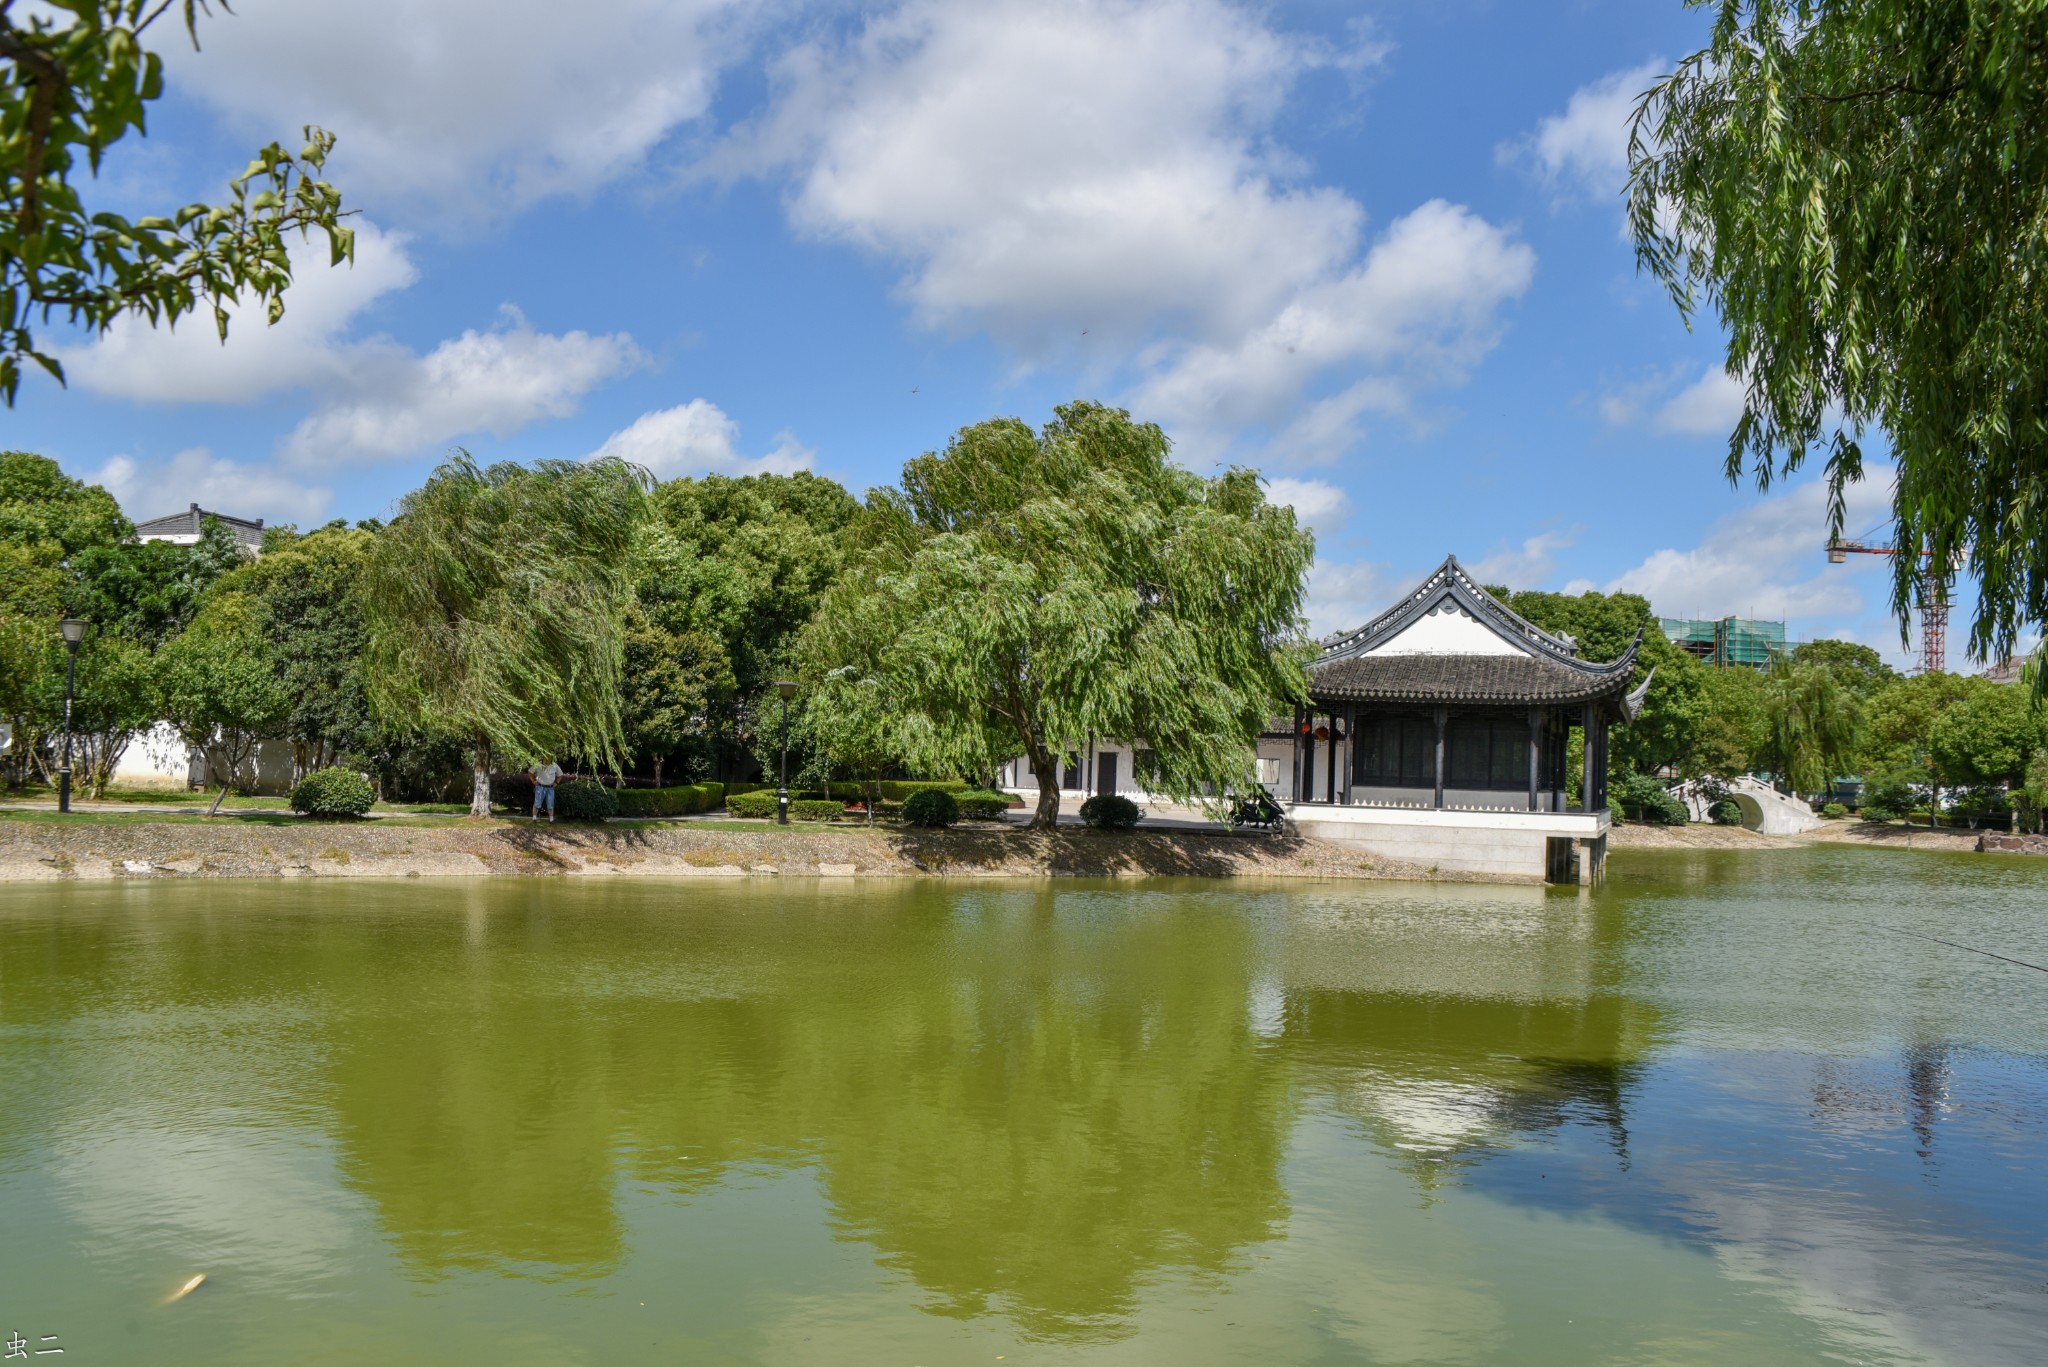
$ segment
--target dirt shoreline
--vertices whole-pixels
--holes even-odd
[[[935,832],[829,827],[747,830],[701,829],[685,823],[660,826],[535,827],[506,822],[472,826],[403,827],[362,824],[250,825],[152,821],[125,816],[102,823],[56,824],[0,821],[0,883],[139,878],[593,876],[732,877],[764,876],[865,877],[1279,877],[1463,881],[1456,876],[1300,836],[1166,830],[1111,834],[1064,828],[1055,834],[971,827]]]
[[[1821,843],[1943,852],[1973,852],[1980,832],[1964,829],[1910,827],[1851,821],[1829,821],[1818,830],[1794,836],[1768,836],[1737,826],[1692,824],[1676,828],[1632,824],[1613,828],[1610,835],[1610,849],[1651,848],[1705,848],[1790,849]]]

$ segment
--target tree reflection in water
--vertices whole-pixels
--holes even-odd
[[[754,1168],[814,1166],[842,1237],[864,1240],[929,1294],[929,1310],[964,1317],[1000,1310],[1037,1335],[1113,1334],[1146,1280],[1169,1269],[1220,1275],[1281,1230],[1289,1214],[1280,1165],[1299,1107],[1330,1104],[1351,1115],[1430,1187],[1519,1133],[1552,1129],[1579,1115],[1608,1128],[1625,1154],[1627,1065],[1647,1038],[1642,1011],[1599,989],[1600,937],[1576,904],[1448,895],[1370,924],[1323,926],[1297,896],[890,889],[762,902],[728,894],[698,915],[655,904],[574,908],[543,897],[495,907],[486,926],[412,922],[410,947],[367,936],[353,942],[361,962],[322,964],[323,979],[361,984],[357,1006],[334,1021],[327,1075],[350,1180],[374,1200],[394,1244],[419,1275],[487,1265],[547,1277],[602,1276],[626,1255],[615,1189],[622,1178],[663,1185],[686,1197]],[[1426,993],[1394,988],[1431,937]],[[1279,990],[1279,1033],[1258,1023],[1254,993]]]

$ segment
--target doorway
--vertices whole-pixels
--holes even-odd
[[[1114,795],[1117,791],[1118,769],[1118,754],[1111,752],[1097,754],[1097,784],[1096,791],[1098,795]]]

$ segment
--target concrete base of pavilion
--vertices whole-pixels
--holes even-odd
[[[1603,877],[1610,819],[1606,813],[1558,812],[1472,811],[1297,802],[1290,807],[1291,822],[1303,836],[1340,843],[1370,854],[1502,882],[1595,884]]]

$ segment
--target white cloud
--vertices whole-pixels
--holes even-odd
[[[1311,634],[1319,638],[1361,626],[1389,604],[1401,587],[1392,581],[1384,565],[1365,562],[1334,562],[1318,559],[1309,572],[1306,610]]]
[[[332,500],[332,490],[293,479],[268,466],[243,464],[217,457],[204,447],[179,451],[167,461],[146,461],[123,455],[112,456],[100,470],[83,475],[84,480],[105,487],[132,520],[144,520],[181,510],[194,501],[211,511],[305,525],[321,522]]]
[[[645,362],[627,334],[593,335],[579,330],[558,335],[535,332],[515,310],[506,309],[502,326],[489,331],[468,330],[422,357],[391,345],[365,350],[348,383],[349,395],[304,419],[284,442],[285,455],[301,465],[327,465],[357,457],[384,458],[412,455],[466,434],[486,431],[501,438],[539,420],[566,416],[574,411],[583,395],[600,383]]]
[[[1550,581],[1558,567],[1558,554],[1575,543],[1579,528],[1545,531],[1525,539],[1516,547],[1501,546],[1466,567],[1469,573],[1482,584],[1501,584],[1516,590],[1538,589]]]
[[[1729,437],[1744,410],[1745,392],[1741,383],[1720,366],[1709,366],[1697,380],[1680,391],[1658,409],[1651,423],[1659,431],[1684,435]]]
[[[1348,519],[1351,509],[1349,496],[1343,489],[1322,480],[1281,477],[1268,480],[1267,496],[1271,503],[1291,506],[1299,523],[1323,537],[1341,528]]]
[[[1273,420],[1289,410],[1318,375],[1345,366],[1387,367],[1414,382],[1455,382],[1497,342],[1500,307],[1526,290],[1534,274],[1534,252],[1465,208],[1437,200],[1396,220],[1359,267],[1300,291],[1271,321],[1227,345],[1191,346],[1169,357],[1139,389],[1139,403],[1176,421],[1228,426]],[[1368,377],[1336,397],[1334,409],[1311,409],[1327,440],[1349,444],[1357,414],[1373,408],[1386,409],[1404,404],[1409,387],[1384,374]]]
[[[1825,482],[1816,479],[1769,496],[1718,523],[1691,549],[1662,548],[1599,588],[1643,594],[1661,615],[1712,618],[1731,614],[1769,619],[1861,618],[1871,607],[1858,581],[1883,565],[1878,557],[1860,557],[1870,563],[1830,566],[1823,555],[1828,533]],[[1873,466],[1864,480],[1848,489],[1846,523],[1853,530],[1888,520],[1890,507],[1890,470]],[[1577,580],[1565,590],[1577,593],[1597,585]]]
[[[276,325],[267,325],[261,312],[231,304],[229,339],[221,342],[208,309],[188,316],[173,330],[130,315],[119,318],[105,335],[91,343],[57,350],[71,383],[90,392],[141,401],[242,403],[285,389],[341,382],[367,349],[390,348],[392,343],[348,343],[342,338],[359,314],[388,293],[411,286],[419,276],[405,249],[406,238],[366,222],[358,223],[355,264],[329,267],[324,239],[291,245],[295,281],[285,294],[286,314]]]
[[[757,459],[744,456],[737,449],[738,423],[710,401],[698,398],[679,406],[645,413],[626,428],[612,434],[590,458],[617,457],[643,467],[662,480],[707,472],[731,474],[788,473],[810,468],[816,453],[804,447],[788,432],[778,433],[775,449]]]
[[[502,310],[499,327],[466,331],[421,355],[383,334],[355,340],[347,334],[363,312],[387,293],[412,286],[419,275],[405,251],[406,239],[366,223],[359,226],[355,267],[328,268],[323,246],[294,247],[295,277],[282,321],[267,326],[260,313],[233,305],[229,338],[221,343],[209,317],[191,316],[176,332],[127,317],[98,340],[59,353],[73,384],[102,395],[149,402],[248,403],[285,389],[311,390],[322,404],[283,441],[283,453],[297,464],[315,465],[349,459],[410,456],[467,433],[509,434],[541,419],[566,416],[591,388],[646,361],[628,334],[538,333],[509,305]]]
[[[1612,73],[1576,90],[1562,113],[1543,119],[1532,134],[1497,148],[1497,158],[1504,163],[1526,160],[1533,163],[1547,184],[1593,197],[1615,198],[1625,186],[1628,166],[1628,128],[1639,96],[1669,69],[1663,59],[1653,59],[1640,66]]]
[[[1360,414],[1400,407],[1416,384],[1453,381],[1493,343],[1500,305],[1526,288],[1534,263],[1528,248],[1465,209],[1433,201],[1394,223],[1362,261],[1366,210],[1338,188],[1303,183],[1304,165],[1270,138],[1274,122],[1299,77],[1314,68],[1368,65],[1379,52],[1367,42],[1348,55],[1271,28],[1262,14],[1217,0],[1008,0],[970,5],[911,0],[841,40],[797,47],[775,66],[769,112],[731,137],[699,170],[702,175],[789,175],[789,217],[807,235],[849,243],[902,264],[901,292],[921,326],[983,331],[1028,365],[1056,356],[1135,358],[1135,404],[1174,425],[1184,452],[1214,448],[1212,428],[1283,421],[1309,390],[1329,378],[1338,393],[1318,396],[1317,453],[1352,441]]]
[[[340,135],[332,179],[360,202],[423,200],[467,216],[493,214],[556,193],[584,194],[641,166],[664,137],[708,111],[721,68],[741,54],[746,28],[787,7],[734,0],[617,0],[568,8],[549,0],[351,0],[347,3],[258,3],[201,23],[202,52],[176,41],[163,46],[172,82],[222,113],[248,137],[289,139],[303,123],[319,123]]]

